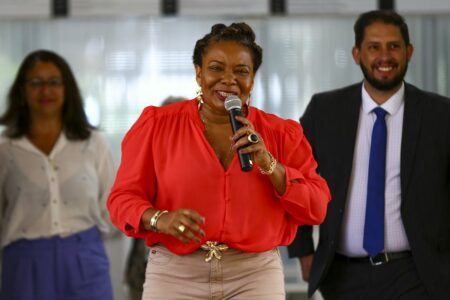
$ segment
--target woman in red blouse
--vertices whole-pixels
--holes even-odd
[[[262,49],[256,44],[254,31],[246,23],[234,23],[229,26],[215,24],[211,31],[196,43],[193,56],[197,81],[201,89],[199,96],[194,99],[163,107],[147,107],[122,142],[122,161],[107,205],[115,225],[129,236],[144,238],[150,249],[143,299],[231,299],[235,297],[245,299],[285,299],[282,263],[276,247],[292,243],[299,225],[322,223],[330,196],[326,183],[316,172],[317,165],[299,124],[264,112],[248,104],[256,73],[262,61]],[[244,126],[233,133],[228,113],[224,106],[225,99],[233,94],[243,100],[242,117],[235,117]],[[242,171],[236,151],[249,154],[255,166],[248,172]]]

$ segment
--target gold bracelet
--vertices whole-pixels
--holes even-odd
[[[264,174],[265,175],[271,175],[275,170],[277,165],[277,161],[269,151],[268,154],[270,157],[271,163],[270,161],[269,169],[267,170],[263,170],[260,166],[259,169],[260,173]]]
[[[158,232],[157,225],[159,218],[164,214],[169,212],[166,210],[160,211],[162,210],[157,210],[153,216],[151,217],[150,222],[150,227],[151,231]]]

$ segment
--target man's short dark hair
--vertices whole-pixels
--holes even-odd
[[[406,46],[410,44],[409,33],[408,27],[403,17],[397,13],[393,11],[389,10],[376,10],[372,11],[366,12],[359,16],[354,25],[355,41],[355,46],[359,48],[364,38],[365,30],[366,28],[374,23],[379,22],[386,24],[394,25],[399,28],[404,41]]]

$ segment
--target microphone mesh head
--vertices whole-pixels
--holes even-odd
[[[242,102],[241,101],[239,97],[235,95],[231,95],[227,97],[224,102],[224,106],[227,111],[229,111],[233,109],[241,109]]]

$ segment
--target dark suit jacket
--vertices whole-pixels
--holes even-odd
[[[424,91],[405,83],[405,100],[403,130],[401,145],[401,215],[412,252],[412,256],[420,277],[433,299],[450,299],[450,99]],[[314,95],[301,120],[305,134],[312,146],[314,155],[318,163],[320,174],[326,179],[331,191],[332,197],[324,223],[320,227],[320,235],[311,270],[308,293],[310,297],[320,285],[333,260],[339,239],[343,214],[345,207],[352,167],[357,127],[361,103],[361,83],[337,90]],[[311,226],[302,226],[299,230],[293,244],[289,248],[289,256],[303,256],[314,253],[314,249]]]

